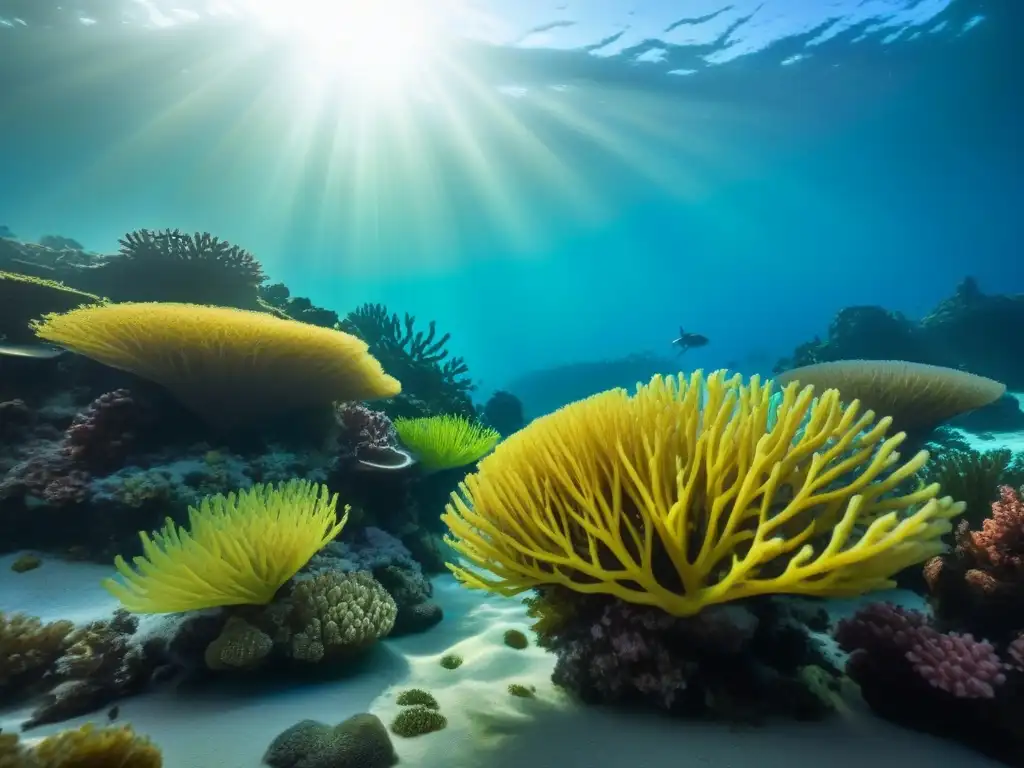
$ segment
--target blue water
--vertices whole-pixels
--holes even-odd
[[[823,332],[843,305],[876,303],[917,316],[927,311],[969,273],[988,291],[1024,291],[1020,213],[1024,208],[1022,12],[1016,3],[967,0],[750,0],[420,3],[410,32],[409,5],[370,20],[351,3],[301,3],[124,0],[117,2],[0,1],[0,221],[24,239],[62,233],[101,253],[115,250],[118,237],[137,227],[209,231],[254,252],[273,279],[341,314],[368,300],[439,323],[486,393],[537,367],[651,351],[669,355],[679,325],[711,337],[709,346],[688,352],[685,366],[718,367],[739,359],[745,372],[766,371],[798,343]]]

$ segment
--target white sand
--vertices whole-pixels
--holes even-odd
[[[163,747],[166,768],[256,768],[268,743],[280,731],[299,720],[309,718],[335,723],[357,712],[371,711],[388,723],[398,709],[394,696],[405,687],[422,687],[434,692],[450,725],[444,731],[412,739],[394,738],[403,765],[416,768],[759,768],[827,765],[831,768],[903,768],[907,765],[936,765],[970,768],[998,765],[955,744],[899,729],[863,713],[855,702],[824,723],[805,724],[782,722],[757,729],[682,722],[651,714],[632,714],[576,705],[549,683],[554,658],[534,646],[518,652],[503,645],[502,636],[507,628],[527,629],[529,623],[521,603],[464,590],[446,577],[436,581],[437,597],[445,609],[445,622],[425,634],[387,641],[347,679],[287,687],[261,684],[258,680],[193,689],[169,689],[120,702],[120,717]],[[42,568],[22,575],[10,572],[11,556],[0,558],[0,608],[6,611],[24,610],[47,619],[70,617],[83,621],[108,615],[116,604],[97,584],[109,568],[45,560]],[[106,721],[104,713],[28,732],[32,738],[89,720]],[[536,699],[519,699],[506,692],[510,682],[536,686]],[[455,671],[441,668],[439,658],[450,651],[462,655],[465,663]],[[25,712],[0,715],[0,727],[14,730]],[[851,611],[851,602],[835,604],[837,614]],[[884,595],[917,604],[915,595]],[[160,620],[150,620],[144,629],[158,632]]]

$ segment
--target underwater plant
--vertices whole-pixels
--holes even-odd
[[[368,353],[366,343],[348,334],[258,312],[219,307],[166,303],[126,303],[83,307],[63,314],[50,314],[33,325],[38,337],[103,363],[160,384],[184,404],[211,423],[227,426],[264,421],[268,415],[333,404],[337,401],[358,401],[392,397],[401,391],[401,383],[384,372],[379,362]]]
[[[477,461],[491,451],[502,437],[496,430],[457,415],[443,415],[411,419],[397,418],[392,423],[401,443],[414,453],[424,471],[433,472],[462,467]]]
[[[528,647],[529,643],[527,636],[521,631],[514,629],[507,629],[503,635],[503,641],[506,646],[518,650],[522,650]]]
[[[396,703],[400,706],[422,706],[433,709],[438,709],[439,705],[435,697],[427,691],[416,688],[401,691],[396,698]]]
[[[295,480],[273,486],[259,484],[226,496],[219,494],[203,499],[198,508],[189,507],[190,529],[178,528],[169,517],[164,529],[151,536],[140,531],[144,556],[134,558],[134,569],[119,555],[114,563],[122,579],[107,579],[102,583],[127,609],[137,613],[170,613],[218,606],[269,603],[278,591],[314,554],[339,534],[347,520],[348,506],[339,521],[336,515],[337,495],[331,495],[326,486]]]
[[[885,436],[892,420],[840,404],[840,392],[788,385],[774,409],[772,384],[698,371],[690,377],[654,378],[631,395],[621,388],[592,396],[539,419],[500,444],[459,487],[442,517],[450,531],[447,541],[468,563],[448,565],[463,585],[511,596],[542,585],[562,585],[576,592],[608,594],[630,603],[655,606],[674,616],[691,616],[710,605],[755,595],[781,593],[842,597],[893,586],[891,576],[942,551],[941,537],[964,508],[931,485],[900,494],[896,489],[928,460],[924,450],[902,464],[896,451],[906,435]]]
[[[439,663],[444,669],[453,670],[459,668],[463,663],[463,659],[461,655],[453,653],[449,653],[442,656]]]

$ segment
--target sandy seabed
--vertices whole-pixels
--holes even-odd
[[[436,597],[445,610],[445,621],[425,634],[385,641],[346,679],[287,686],[262,683],[257,679],[215,685],[171,687],[120,702],[120,722],[126,722],[161,745],[167,768],[257,768],[266,747],[277,733],[304,718],[333,724],[359,712],[372,712],[389,724],[398,709],[394,697],[404,688],[421,687],[434,693],[449,724],[446,730],[412,739],[393,737],[402,765],[420,768],[788,768],[807,766],[834,768],[900,768],[941,764],[949,768],[977,768],[1000,765],[953,743],[903,730],[870,716],[855,700],[844,704],[837,715],[821,723],[780,722],[757,728],[680,721],[654,715],[609,710],[576,704],[549,682],[555,658],[535,646],[516,651],[503,644],[503,633],[510,628],[529,631],[524,606],[518,601],[466,590],[446,576],[435,581]],[[21,575],[11,572],[11,556],[0,558],[0,610],[24,611],[48,620],[67,618],[81,622],[109,616],[117,604],[98,584],[110,568],[45,559],[41,568]],[[105,711],[27,732],[29,740],[91,720],[106,723]],[[536,687],[536,699],[515,698],[506,691],[511,682]],[[0,713],[0,728],[15,731],[26,711]],[[438,660],[448,652],[460,654],[465,662],[455,670],[443,669]],[[167,618],[145,617],[139,633],[160,632]],[[921,601],[909,592],[875,596],[915,605]],[[837,615],[853,610],[850,601],[830,605]]]

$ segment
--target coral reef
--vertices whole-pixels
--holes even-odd
[[[91,724],[86,724],[77,729],[65,731],[46,737],[32,747],[23,748],[15,735],[0,735],[0,764],[7,768],[86,768],[90,766],[117,766],[121,768],[161,768],[163,763],[160,749],[147,738],[136,734],[129,726],[117,727],[97,727]]]
[[[381,304],[366,304],[350,312],[341,322],[340,329],[364,340],[369,346],[370,354],[380,361],[388,372],[402,382],[404,392],[381,405],[389,416],[413,418],[432,415],[451,414],[474,418],[476,414],[469,395],[475,387],[467,376],[468,368],[462,357],[450,357],[446,347],[451,334],[438,337],[435,323],[430,321],[427,332],[415,330],[415,317],[406,314],[402,320]]]
[[[333,768],[390,768],[399,761],[391,741],[387,729],[375,714],[356,714],[333,727],[313,720],[303,720],[285,730],[272,741],[261,762],[274,768],[311,768],[315,766],[329,766]]]
[[[960,740],[1013,766],[1024,763],[1024,620],[1019,610],[1024,592],[1024,504],[1010,487],[1003,487],[988,519],[975,531],[965,519],[957,530],[955,550],[933,558],[923,568],[934,616],[883,603],[868,605],[838,624],[834,634],[841,648],[850,654],[845,671],[859,686],[866,703],[880,715],[906,726]]]
[[[967,278],[957,288],[954,295],[944,300],[919,322],[878,307],[851,307],[841,310],[832,323],[824,340],[817,338],[798,347],[793,356],[776,364],[776,372],[818,363],[853,359],[902,360],[968,371],[1005,383],[1012,391],[1024,390],[1024,362],[1016,351],[1024,331],[1024,296],[984,295],[973,278]],[[1015,408],[1017,424],[1008,423],[1003,429],[1017,429],[1024,425],[1024,416]]]
[[[714,604],[757,595],[786,593],[822,596],[848,596],[893,586],[894,574],[943,550],[941,538],[963,507],[931,486],[898,490],[928,459],[924,451],[901,464],[898,449],[906,435],[885,436],[892,419],[859,413],[857,402],[843,407],[838,391],[788,385],[776,399],[772,385],[719,372],[653,380],[632,395],[618,389],[586,399],[536,420],[498,445],[452,496],[443,518],[451,533],[450,542],[466,563],[449,565],[462,584],[506,596],[557,583],[582,593],[602,592],[636,604],[657,606],[673,616],[693,615]]]
[[[691,617],[675,617],[657,608],[629,604],[617,598],[600,595],[579,595],[563,587],[546,587],[528,601],[540,645],[558,656],[552,681],[590,703],[648,706],[680,715],[695,716],[709,714],[735,721],[757,721],[772,715],[812,718],[830,712],[831,704],[815,686],[808,685],[802,669],[808,666],[830,669],[825,655],[811,640],[806,627],[781,603],[764,599],[751,603],[713,606]],[[834,681],[836,672],[826,672]]]

